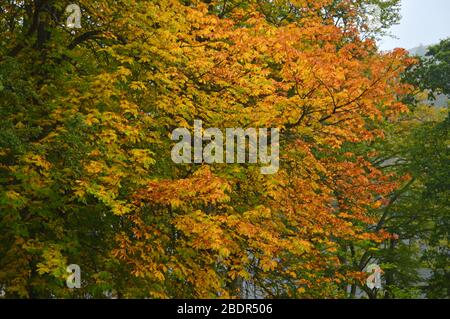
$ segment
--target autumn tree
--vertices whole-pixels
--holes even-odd
[[[1,115],[0,190],[1,227],[0,284],[7,297],[70,297],[103,296],[168,298],[179,297],[343,297],[348,284],[364,280],[362,270],[349,262],[350,247],[375,246],[393,236],[382,229],[373,228],[379,215],[371,213],[381,199],[401,187],[402,179],[372,165],[373,153],[357,153],[352,146],[384,136],[377,123],[394,118],[408,109],[397,99],[409,89],[398,77],[413,61],[401,50],[380,54],[373,39],[360,33],[365,1],[306,0],[286,2],[232,1],[228,4],[211,1],[97,1],[79,0],[83,17],[81,30],[66,28],[64,10],[70,1],[10,0],[1,6],[0,111]],[[195,119],[203,120],[203,127],[275,127],[281,129],[281,167],[276,175],[261,175],[257,164],[207,164],[177,165],[170,158],[172,130],[181,127],[191,129]],[[71,291],[64,287],[65,268],[70,262],[82,266],[83,289]],[[336,24],[334,6],[346,21]]]

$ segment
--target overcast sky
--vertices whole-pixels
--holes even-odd
[[[422,44],[425,45],[434,44],[445,38],[450,37],[450,0],[402,0],[402,8],[401,12],[402,18],[400,25],[394,26],[390,31],[400,39],[385,38],[380,44],[381,49],[388,50],[398,47],[409,49],[416,47]]]

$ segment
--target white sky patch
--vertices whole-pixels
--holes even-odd
[[[399,39],[385,38],[378,43],[382,50],[391,50],[397,47],[408,49],[414,48],[423,45],[435,44],[444,39],[450,37],[450,0],[402,0],[402,8],[401,12],[402,18],[400,24],[391,28],[390,32]]]

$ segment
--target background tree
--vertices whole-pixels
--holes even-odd
[[[387,137],[382,141],[366,145],[369,150],[376,150],[377,155],[373,163],[387,172],[410,176],[401,189],[382,201],[379,211],[380,218],[377,227],[396,236],[378,247],[371,247],[371,250],[362,250],[358,255],[366,259],[382,263],[386,285],[385,289],[376,296],[383,298],[427,297],[432,298],[449,298],[448,277],[448,237],[449,231],[448,188],[448,164],[449,160],[448,147],[450,139],[448,134],[449,126],[448,108],[436,108],[426,104],[428,93],[433,96],[438,93],[448,93],[448,69],[448,39],[430,48],[426,58],[406,72],[405,80],[418,86],[407,100],[411,102],[410,106],[413,112],[397,121],[382,124]],[[361,286],[370,297],[376,297],[373,292]]]

